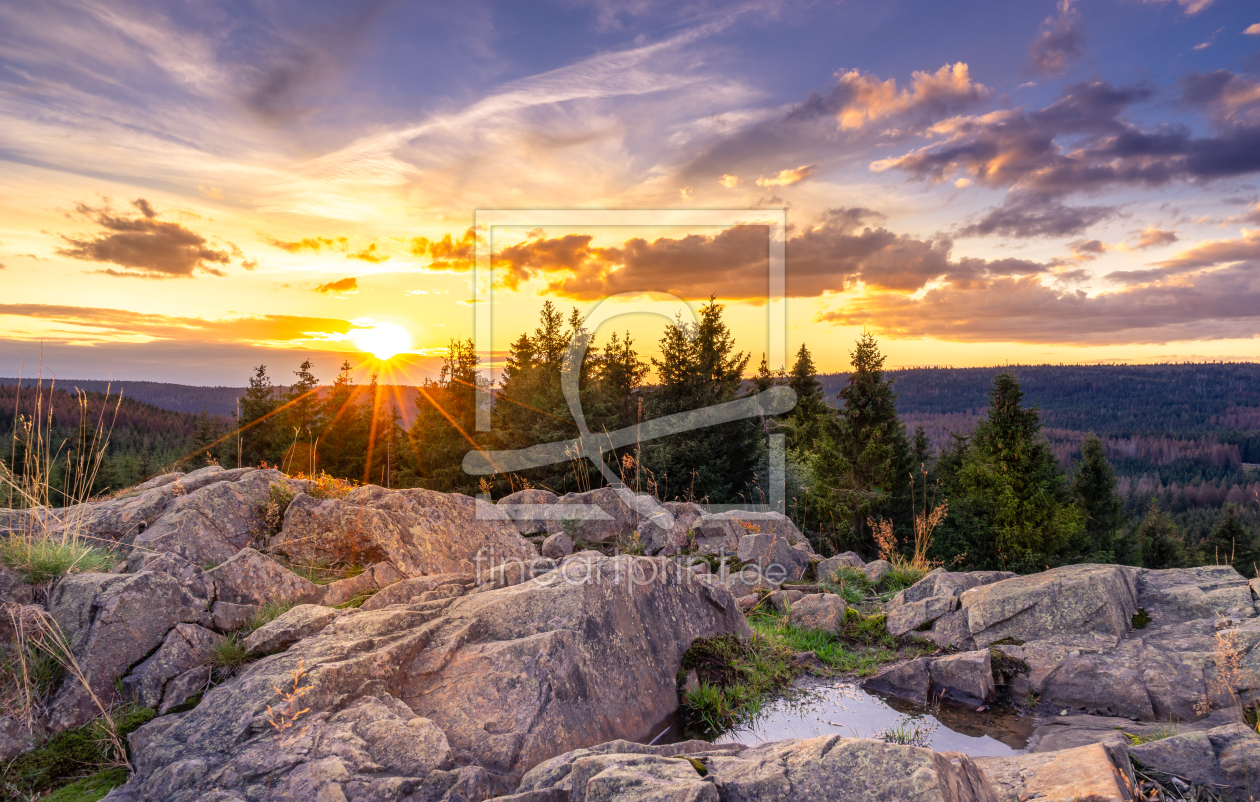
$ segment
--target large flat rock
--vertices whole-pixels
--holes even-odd
[[[433,784],[464,791],[466,800],[510,792],[523,772],[556,754],[616,739],[651,740],[677,709],[676,675],[684,652],[697,637],[752,633],[726,589],[712,586],[666,560],[621,557],[601,559],[570,577],[563,568],[519,585],[460,597],[346,612],[313,636],[250,666],[241,676],[208,692],[200,705],[188,713],[155,720],[134,735],[137,774],[117,799],[183,802],[204,799],[252,798],[250,790],[269,783],[271,799],[402,799],[397,789]],[[299,664],[305,672],[301,705],[307,708],[288,747],[279,748],[266,708],[281,703],[275,688],[287,689]],[[412,728],[426,739],[412,760],[382,761],[385,739],[403,749]]]

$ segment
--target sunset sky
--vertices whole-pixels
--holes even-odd
[[[892,365],[1258,359],[1260,324],[1260,6],[1248,0],[1112,0],[946,3],[923,0],[717,3],[640,0],[529,2],[61,2],[0,2],[0,377],[44,366],[65,378],[113,378],[242,385],[258,363],[284,378],[307,352],[324,380],[347,355],[365,372],[378,365],[361,353],[365,332],[412,353],[393,359],[399,384],[428,377],[446,341],[473,335],[473,218],[477,209],[732,209],[787,209],[788,349],[808,343],[822,371],[843,370],[857,333],[875,331]],[[499,228],[479,234],[494,253],[494,350],[533,325],[544,300],[586,311],[610,293],[669,292],[693,301],[717,294],[742,348],[765,350],[767,229],[662,226]],[[661,319],[618,320],[650,355]]]

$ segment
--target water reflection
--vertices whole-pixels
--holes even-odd
[[[938,751],[955,751],[974,756],[1010,755],[1024,752],[1034,728],[1032,716],[1021,716],[1003,709],[980,712],[945,705],[929,710],[894,699],[886,699],[864,691],[852,683],[810,679],[797,684],[787,696],[766,703],[760,715],[748,725],[724,734],[717,739],[717,743],[741,743],[749,745],[794,738],[809,738],[832,734],[850,737],[877,738],[887,729],[910,724],[927,733],[920,744]]]

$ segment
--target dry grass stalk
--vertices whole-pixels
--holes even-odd
[[[82,570],[104,570],[111,556],[94,547],[91,540],[112,544],[84,533],[88,510],[85,503],[91,499],[122,399],[121,392],[114,400],[112,414],[107,421],[111,391],[107,385],[104,403],[93,424],[86,393],[77,390],[79,424],[72,440],[64,440],[53,448],[53,393],[56,385],[50,383],[46,397],[40,378],[30,418],[17,414],[8,463],[0,459],[0,483],[9,507],[27,513],[17,519],[19,527],[0,543],[5,563],[26,574],[29,581],[42,581],[49,569],[58,574]],[[60,490],[53,489],[54,472],[68,444],[72,447],[65,457],[65,472],[70,481]]]
[[[93,689],[88,678],[75,658],[70,644],[54,618],[40,607],[32,606],[7,605],[5,611],[15,632],[16,659],[20,668],[14,674],[21,685],[15,690],[23,723],[30,732],[44,700],[36,687],[29,661],[31,656],[37,653],[52,657],[72,679],[85,689],[98,712],[106,750],[111,759],[109,766],[131,767],[127,757],[127,752],[110,707],[103,702]]]
[[[873,536],[876,543],[880,558],[893,564],[903,559],[898,551],[898,542],[893,532],[893,526],[891,520],[883,519],[876,521],[868,517],[867,524],[871,527]]]
[[[1251,705],[1253,710],[1260,712],[1260,703],[1253,701],[1246,703],[1239,697],[1236,690],[1242,683],[1244,671],[1243,661],[1247,651],[1246,644],[1241,640],[1239,630],[1232,627],[1226,619],[1220,619],[1217,624],[1218,628],[1215,634],[1213,661],[1216,671],[1209,681],[1205,698],[1195,705],[1195,711],[1201,715],[1207,715],[1213,707],[1213,696],[1229,698],[1231,710],[1236,710],[1243,723],[1247,722],[1247,705]]]

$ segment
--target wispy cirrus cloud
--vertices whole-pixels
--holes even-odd
[[[352,322],[335,318],[282,315],[248,315],[211,319],[183,316],[145,314],[122,309],[39,304],[0,304],[0,315],[33,319],[64,328],[63,339],[76,342],[112,341],[124,338],[155,340],[195,339],[210,342],[235,342],[277,345],[291,345],[302,342],[337,340],[356,326]]]

